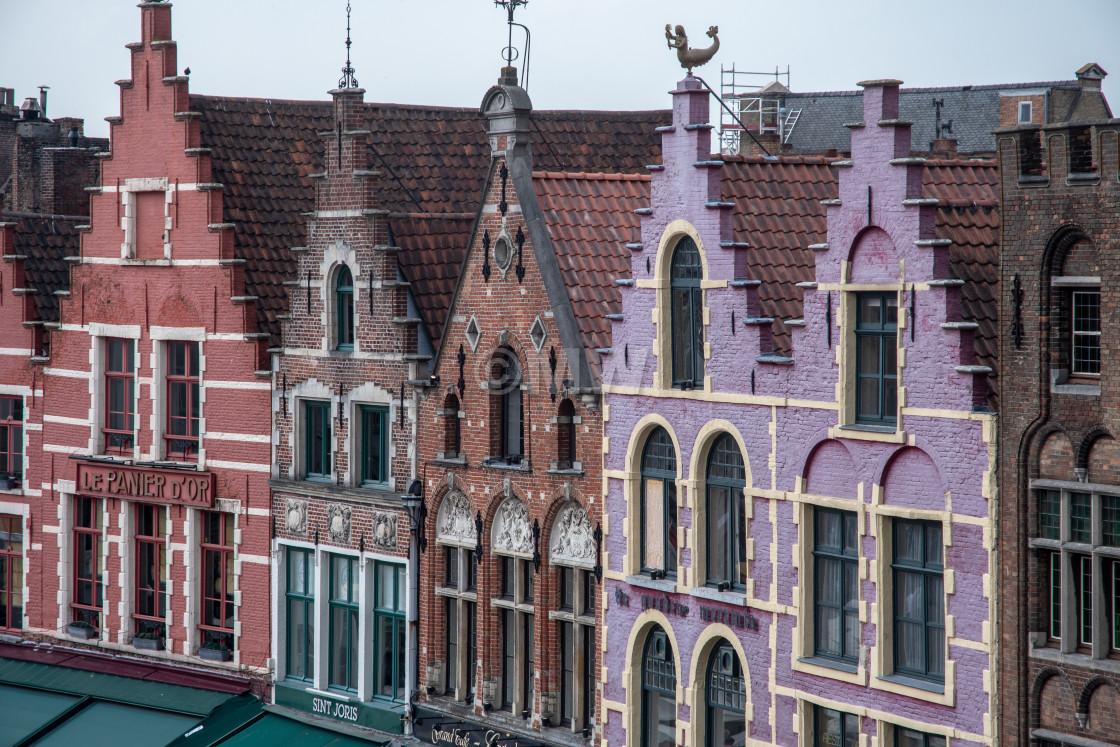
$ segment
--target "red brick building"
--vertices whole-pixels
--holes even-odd
[[[1022,116],[1020,106],[997,132],[1002,198],[1001,259],[1001,463],[1000,584],[1000,677],[995,690],[1001,694],[1003,743],[1045,746],[1120,744],[1120,413],[1115,369],[1120,323],[1116,253],[1120,207],[1120,128],[1100,90],[1104,70],[1092,63],[1077,71],[1080,87],[1074,94],[1045,101],[1044,118]]]
[[[121,115],[111,118],[112,151],[104,153],[80,244],[66,239],[71,221],[24,218],[0,232],[6,264],[0,322],[4,326],[3,424],[12,445],[18,415],[28,436],[22,444],[21,476],[0,507],[6,525],[5,561],[23,569],[22,636],[180,663],[267,680],[270,622],[266,599],[269,577],[270,377],[253,301],[245,292],[244,267],[235,256],[233,227],[226,222],[221,184],[213,182],[210,152],[200,146],[200,123],[191,115],[186,77],[179,77],[168,4],[141,4],[142,41],[130,45],[130,78],[121,81]],[[13,622],[18,615],[11,595],[5,610]],[[11,540],[17,520],[23,543]]]
[[[485,180],[468,246],[419,413],[418,458],[427,510],[420,589],[422,683],[428,698],[415,731],[422,736],[488,727],[530,744],[584,744],[598,732],[599,526],[603,413],[599,356],[609,345],[609,314],[619,306],[616,281],[624,272],[638,219],[634,212],[647,188],[644,167],[659,160],[655,128],[666,121],[667,113],[535,113],[512,68],[508,67],[483,99],[490,148],[476,167]],[[534,170],[535,163],[560,164],[564,172]]]

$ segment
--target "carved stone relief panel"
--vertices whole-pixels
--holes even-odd
[[[437,516],[436,532],[438,540],[459,544],[476,545],[476,532],[470,502],[466,495],[457,490],[453,490],[445,497],[440,506]]]
[[[329,504],[327,512],[327,530],[329,539],[333,542],[347,544],[350,538],[351,524],[351,511],[350,507],[334,504]]]
[[[495,551],[518,553],[531,555],[533,551],[533,537],[528,510],[524,503],[515,497],[509,497],[499,507],[495,517],[492,533],[492,544]]]
[[[555,562],[585,566],[594,566],[596,551],[592,527],[587,512],[577,503],[571,502],[560,509],[556,517],[551,535],[550,546],[550,559]]]

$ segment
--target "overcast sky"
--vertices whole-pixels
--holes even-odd
[[[529,91],[537,109],[648,109],[669,107],[667,91],[684,74],[663,38],[665,23],[684,24],[697,48],[711,43],[703,31],[718,24],[722,48],[712,62],[696,71],[718,89],[721,65],[755,71],[790,68],[794,91],[852,89],[859,79],[901,78],[907,86],[967,85],[1069,79],[1080,65],[1093,60],[1114,74],[1105,81],[1105,94],[1120,108],[1120,0],[1084,0],[1066,9],[1053,0],[772,0],[766,3],[737,0],[531,0],[516,16],[533,31]],[[277,99],[323,99],[336,86],[345,57],[345,0],[178,0],[173,11],[173,35],[178,43],[180,69],[191,68],[191,92]],[[489,0],[353,0],[352,60],[368,101],[476,107],[497,76],[506,39],[505,14]],[[87,135],[106,136],[104,117],[119,113],[118,90],[113,81],[129,77],[127,43],[140,39],[139,11],[134,0],[0,0],[0,86],[15,88],[17,103],[36,93],[38,84],[51,85],[48,115],[85,117]]]

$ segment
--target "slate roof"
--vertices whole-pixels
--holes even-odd
[[[201,145],[212,150],[213,180],[225,185],[225,220],[235,224],[235,255],[245,259],[247,293],[258,297],[258,320],[262,330],[271,333],[275,344],[281,329],[276,317],[288,308],[283,282],[294,278],[296,263],[288,249],[305,244],[305,213],[314,210],[314,189],[310,175],[321,169],[323,146],[315,132],[332,128],[331,101],[285,101],[191,95],[191,109],[200,113]],[[485,120],[476,109],[411,106],[370,102],[366,104],[372,137],[369,167],[382,171],[382,207],[391,211],[390,226],[402,251],[401,262],[430,336],[438,343],[454,284],[470,235],[471,223],[463,217],[477,213],[491,162]],[[533,113],[533,148],[535,165],[548,170],[638,172],[659,159],[660,137],[653,130],[671,120],[669,112],[542,111]]]
[[[1000,125],[1000,92],[1018,89],[1056,89],[1069,96],[1080,89],[1076,80],[1016,84],[900,89],[899,118],[913,122],[911,148],[915,152],[929,151],[932,140],[942,137],[958,139],[958,152],[980,154],[995,154],[995,140],[992,131]],[[795,92],[783,96],[786,109],[802,109],[788,142],[794,153],[817,153],[832,149],[842,152],[850,152],[850,132],[844,124],[861,121],[863,116],[862,90],[825,92]],[[936,120],[935,99],[944,102],[940,115],[941,124],[952,123],[952,130],[941,135],[935,134]]]
[[[533,182],[582,338],[593,375],[601,376],[601,362],[595,349],[611,347],[611,323],[605,315],[621,313],[621,294],[613,280],[630,276],[631,251],[625,245],[640,240],[639,216],[633,211],[649,204],[650,180],[649,175],[552,172],[533,172]]]
[[[77,255],[79,251],[80,234],[76,226],[88,223],[88,217],[57,216],[13,211],[4,213],[3,221],[14,223],[14,250],[17,255],[23,255],[24,285],[37,291],[33,296],[38,319],[47,322],[57,322],[59,318],[59,301],[54,291],[69,289],[69,268],[63,257]]]

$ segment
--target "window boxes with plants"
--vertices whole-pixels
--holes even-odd
[[[0,472],[0,490],[12,490],[16,488],[18,484],[18,481],[15,475],[8,473]]]
[[[67,624],[67,633],[72,637],[85,640],[90,640],[96,638],[99,633],[98,629],[86,622],[80,621],[77,621]]]
[[[133,636],[132,644],[135,648],[143,650],[159,651],[164,650],[164,640],[158,631],[144,631]]]
[[[227,647],[219,643],[212,641],[206,641],[201,646],[199,650],[199,654],[201,658],[208,661],[221,662],[228,662],[232,660],[232,651]]]

